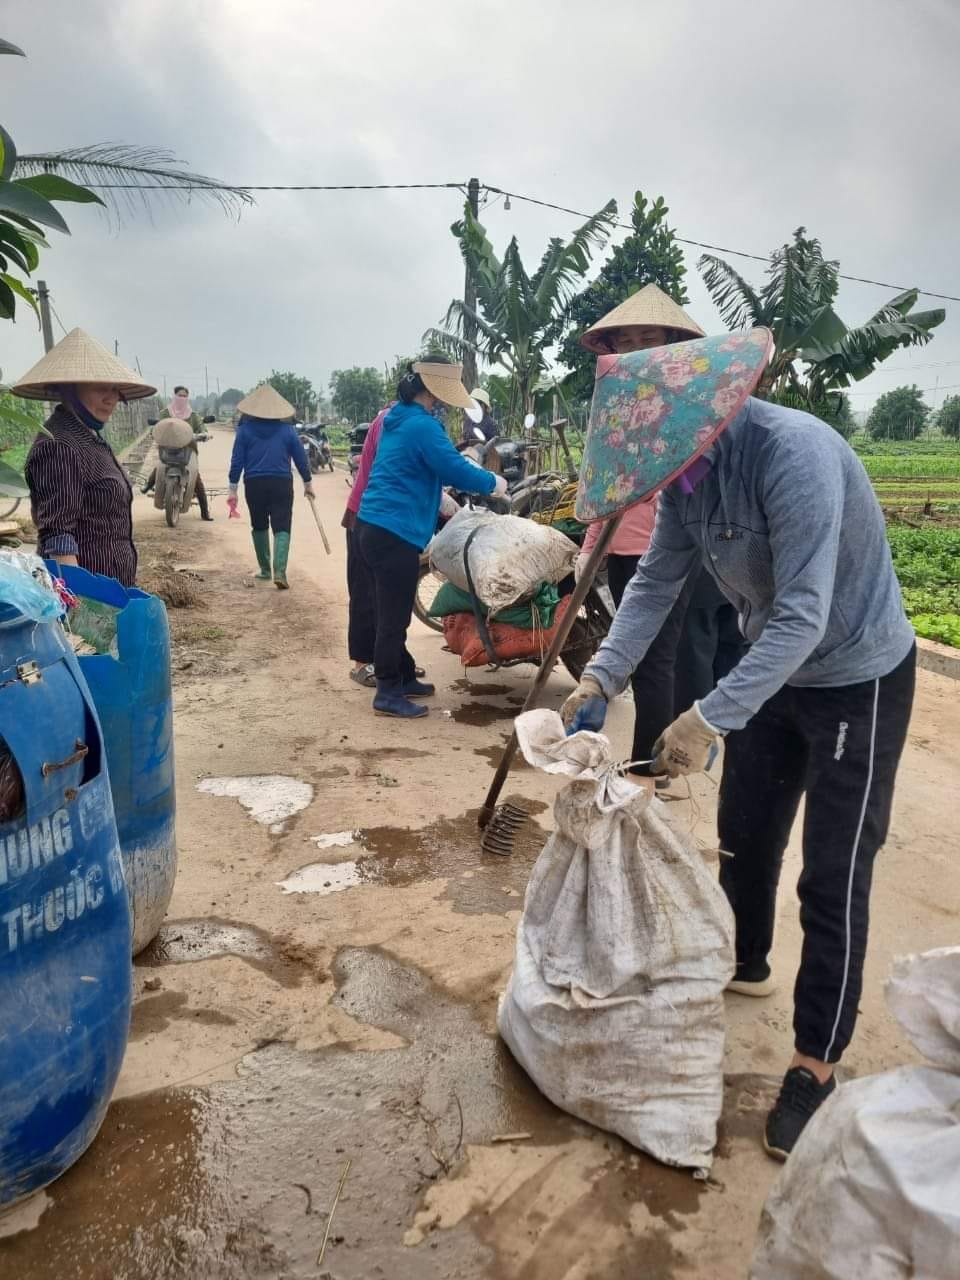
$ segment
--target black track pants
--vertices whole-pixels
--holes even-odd
[[[883,678],[834,688],[782,688],[742,730],[727,735],[718,822],[720,847],[735,856],[722,859],[720,879],[736,914],[738,971],[764,965],[773,941],[777,886],[784,852],[802,793],[807,795],[803,835],[803,868],[798,885],[803,944],[795,991],[794,1029],[796,1051],[827,1062],[837,1062],[851,1039],[856,1019],[867,940],[869,899],[874,858],[887,836],[896,773],[907,732],[914,692],[916,649]]]

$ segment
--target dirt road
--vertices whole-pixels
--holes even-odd
[[[713,1180],[698,1184],[557,1111],[528,1083],[494,1035],[495,1002],[507,976],[525,880],[549,828],[554,781],[522,767],[507,788],[537,812],[510,860],[480,857],[474,817],[533,668],[465,676],[438,636],[414,624],[413,647],[439,688],[428,720],[406,725],[371,715],[369,693],[347,680],[343,541],[338,523],[346,488],[341,472],[315,480],[334,555],[327,559],[302,497],[297,500],[288,593],[249,580],[254,564],[247,521],[228,522],[222,497],[214,500],[215,524],[201,524],[195,510],[172,532],[146,499],[137,498],[137,535],[146,566],[166,551],[202,575],[206,608],[173,611],[180,872],[168,923],[138,964],[131,1040],[115,1101],[89,1154],[30,1208],[39,1225],[0,1242],[0,1273],[30,1280],[329,1276],[338,1280],[608,1280],[664,1277],[743,1278],[761,1205],[776,1169],[759,1148],[764,1112],[790,1051],[790,994],[798,953],[795,843],[785,872],[775,964],[781,992],[766,1002],[728,997],[727,1101]],[[871,946],[858,1035],[844,1066],[849,1075],[884,1069],[914,1057],[883,1005],[881,988],[893,954],[957,942],[960,896],[955,806],[960,789],[960,701],[955,683],[923,671],[889,841],[877,867]],[[715,786],[698,778],[689,801],[671,804],[670,819],[712,841]],[[232,434],[220,427],[201,453],[207,485],[224,486]],[[613,737],[626,750],[630,708],[621,702],[611,717]],[[299,877],[317,892],[286,892],[281,884],[312,863],[324,865]],[[317,1262],[329,1210],[346,1172],[322,1265]],[[558,703],[571,683],[559,673],[549,689]]]

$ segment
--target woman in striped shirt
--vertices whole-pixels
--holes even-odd
[[[91,337],[75,328],[16,384],[13,392],[27,398],[55,401],[55,408],[28,454],[25,474],[31,497],[33,519],[38,531],[38,551],[42,556],[114,578],[125,586],[134,586],[138,559],[132,536],[132,490],[127,476],[101,432],[120,400],[146,397],[156,392]]]

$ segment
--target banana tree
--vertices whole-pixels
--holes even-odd
[[[616,218],[617,204],[612,199],[566,241],[560,238],[551,239],[536,271],[531,276],[524,267],[516,237],[511,238],[502,260],[498,258],[484,228],[467,204],[463,218],[450,227],[476,290],[477,308],[469,308],[462,299],[452,301],[441,328],[427,330],[422,341],[459,356],[470,350],[490,365],[504,367],[514,387],[520,416],[533,410],[534,389],[549,367],[548,351],[553,346],[562,314],[589,268],[592,253],[606,243]],[[473,341],[466,336],[473,331]]]
[[[794,232],[793,240],[771,254],[765,283],[757,290],[726,261],[707,253],[698,262],[705,283],[725,323],[733,329],[764,325],[773,331],[775,352],[759,393],[780,397],[800,398],[810,405],[823,401],[827,394],[866,377],[897,348],[929,343],[934,328],[945,320],[945,310],[913,311],[919,291],[910,289],[893,298],[862,325],[849,330],[832,307],[839,287],[839,262],[825,259],[820,242],[800,227]],[[807,366],[801,379],[794,364],[798,359]]]

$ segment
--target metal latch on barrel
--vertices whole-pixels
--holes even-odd
[[[42,673],[35,661],[30,660],[16,665],[17,678],[27,685],[31,685],[43,680]]]

